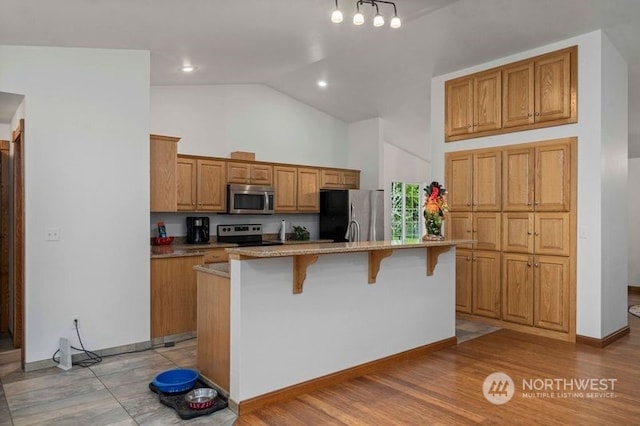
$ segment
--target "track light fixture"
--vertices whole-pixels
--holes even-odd
[[[376,13],[373,19],[373,25],[376,27],[382,27],[385,23],[385,19],[380,13],[378,3],[392,5],[394,10],[394,14],[390,21],[390,27],[395,29],[401,27],[401,21],[397,14],[397,9],[395,3],[393,2],[381,0],[356,0],[356,12],[353,17],[353,25],[363,25],[365,21],[364,16],[360,9],[365,3],[376,8]],[[335,23],[341,23],[343,20],[343,14],[338,5],[338,0],[335,0],[335,9],[331,15],[331,21]]]

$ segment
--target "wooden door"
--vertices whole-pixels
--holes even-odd
[[[535,150],[532,148],[515,148],[503,150],[503,170],[502,174],[503,190],[502,198],[504,211],[533,211],[535,172]]]
[[[25,361],[24,332],[25,266],[25,230],[24,207],[24,154],[25,132],[25,120],[21,119],[17,129],[12,133],[13,151],[13,205],[14,209],[13,220],[13,296],[14,300],[13,307],[13,348],[21,348],[21,361],[23,370]]]
[[[524,254],[504,253],[502,257],[502,319],[511,322],[528,325],[533,325],[534,313],[534,279],[533,256]]]
[[[472,297],[473,314],[493,318],[499,319],[501,314],[501,277],[500,252],[473,250],[473,299]]]
[[[473,277],[473,273],[472,250],[456,249],[456,311],[472,314],[472,295],[473,287],[472,283]]]
[[[472,77],[467,77],[460,79],[452,80],[445,82],[445,120],[446,126],[445,133],[447,137],[467,134],[473,132],[473,96],[474,86]]]
[[[177,160],[176,175],[177,197],[177,211],[196,211],[196,199],[197,195],[196,191],[197,183],[196,159],[186,158],[178,156]]]
[[[472,169],[473,165],[473,158],[472,154],[465,153],[461,154],[455,153],[446,153],[446,188],[448,192],[447,198],[449,209],[453,212],[468,211],[472,211],[473,177]]]
[[[275,208],[276,212],[293,212],[297,211],[297,168],[293,167],[279,166],[274,166],[274,178],[275,200]]]
[[[226,173],[228,183],[239,184],[249,184],[251,180],[251,166],[249,163],[231,162],[227,162]]]
[[[343,176],[343,185],[344,189],[359,189],[359,184],[360,172],[352,171],[344,171]]]
[[[10,150],[9,141],[0,141],[0,333],[7,333],[9,329],[10,297],[9,272],[9,224],[10,174]]]
[[[564,51],[559,53],[548,55],[536,61],[535,68],[535,121],[540,122],[564,119],[571,117],[571,55],[569,51]]]
[[[178,138],[156,135],[150,135],[150,212],[175,212],[177,209],[177,146]]]
[[[225,161],[197,159],[197,209],[200,211],[207,211],[222,212],[226,211],[226,194]]]
[[[502,155],[500,151],[475,154],[473,157],[473,192],[472,199],[474,211],[501,211],[502,204],[501,200],[502,194],[502,183],[501,179],[502,169],[501,163]]]
[[[530,124],[534,123],[534,112],[535,108],[534,101],[534,62],[532,61],[505,67],[502,70],[502,127],[505,128]]]
[[[569,308],[571,305],[569,298],[569,258],[557,256],[534,256],[534,325],[538,327],[564,332],[568,332],[569,318]]]
[[[473,79],[473,132],[479,132],[498,129],[502,127],[501,108],[501,91],[502,87],[501,80],[501,70],[478,74]]]
[[[534,247],[534,213],[502,213],[502,220],[503,227],[502,238],[502,250],[508,252],[529,253],[533,253]]]
[[[321,188],[334,189],[343,189],[342,180],[342,175],[340,171],[336,170],[327,170],[323,169],[321,172]]]
[[[320,198],[319,194],[320,180],[320,172],[318,169],[306,168],[297,168],[297,210],[307,212],[320,212]]]
[[[499,251],[501,246],[501,213],[473,213],[473,239],[478,241],[474,245],[474,249],[487,250],[494,250]]]
[[[571,165],[570,144],[558,144],[535,148],[536,165],[534,190],[535,194],[534,203],[536,211],[570,211]]]
[[[473,226],[472,213],[468,212],[454,212],[447,214],[445,222],[448,228],[446,232],[449,239],[473,239]],[[469,244],[463,244],[456,246],[459,248],[464,248],[471,249],[473,245]]]
[[[259,164],[251,164],[250,177],[251,184],[270,186],[273,185],[273,166],[269,165]]]
[[[536,213],[534,225],[534,245],[536,254],[541,254],[569,256],[570,252],[570,217],[569,213]]]

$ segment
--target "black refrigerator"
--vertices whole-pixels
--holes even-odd
[[[355,241],[369,241],[384,240],[384,191],[380,190],[321,190],[320,195],[320,239],[331,239],[336,242]]]

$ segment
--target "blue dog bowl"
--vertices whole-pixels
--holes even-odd
[[[187,391],[193,388],[199,376],[198,371],[190,369],[171,369],[158,374],[154,379],[152,383],[160,391],[166,393],[175,393]]]

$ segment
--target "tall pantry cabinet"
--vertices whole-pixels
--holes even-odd
[[[472,245],[458,248],[456,258],[456,308],[459,315],[526,332],[571,341],[575,340],[576,202],[576,138],[568,138],[542,142],[479,150],[446,153],[446,182],[450,203],[447,231],[451,238],[471,238],[478,241]]]

